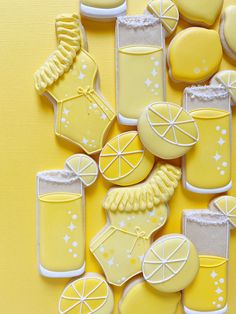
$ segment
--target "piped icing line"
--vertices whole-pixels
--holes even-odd
[[[132,27],[142,28],[146,26],[152,26],[156,24],[160,23],[159,19],[153,16],[149,15],[134,15],[132,16],[122,16],[118,18],[118,23],[130,27],[134,28]]]
[[[156,168],[146,181],[146,182],[127,188],[115,188],[110,190],[107,195],[103,203],[103,207],[107,210],[114,211],[129,211],[133,210],[137,211],[139,210],[143,211],[147,209],[151,209],[159,204],[168,202],[174,193],[175,188],[176,188],[181,177],[181,170],[177,167],[173,166],[169,164],[159,164]]]
[[[44,93],[48,86],[51,86],[55,82],[66,72],[70,69],[72,65],[77,53],[81,47],[81,32],[79,20],[77,15],[73,14],[61,14],[56,19],[56,32],[58,44],[58,47],[39,69],[34,76],[36,90],[40,94]]]
[[[185,210],[184,212],[184,216],[188,221],[198,223],[201,225],[217,225],[228,224],[228,220],[227,217],[223,216],[219,213],[216,213],[209,210]]]
[[[218,86],[211,86],[208,85],[204,86],[193,86],[185,88],[185,93],[189,95],[194,98],[195,97],[202,100],[210,100],[218,98],[218,99],[227,98],[228,96],[228,91],[225,90],[225,88]]]

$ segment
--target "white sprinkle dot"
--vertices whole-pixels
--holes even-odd
[[[223,167],[227,167],[228,163],[226,162],[224,162],[222,163]]]
[[[194,73],[199,74],[201,71],[199,67],[197,67],[194,69]]]
[[[222,278],[218,281],[220,281],[220,283],[224,283],[224,279]]]
[[[223,129],[221,133],[224,135],[228,133],[227,132],[226,129]]]
[[[216,126],[216,130],[218,131],[222,128],[220,126]]]
[[[223,175],[221,176],[225,175],[225,171],[223,169],[221,172],[220,170],[220,175]]]
[[[223,297],[219,297],[218,300],[221,302],[223,302],[224,298]]]
[[[78,257],[78,254],[74,253],[76,254],[73,254],[73,257],[76,258]]]
[[[78,216],[75,214],[72,216],[73,221],[74,220],[76,220]]]
[[[67,251],[70,253],[72,253],[73,250],[71,248]]]

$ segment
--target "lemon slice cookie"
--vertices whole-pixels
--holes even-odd
[[[209,208],[212,210],[217,212],[221,215],[222,215],[229,219],[228,220],[230,223],[232,228],[236,228],[236,198],[231,196],[222,196],[215,199],[210,203]]]
[[[152,169],[154,162],[154,156],[144,148],[141,142],[137,131],[131,131],[124,133],[120,134],[108,142],[103,148],[99,158],[99,165],[100,171],[105,179],[115,184],[123,186],[132,185],[140,182],[146,178]]]
[[[68,285],[63,292],[60,298],[59,305],[59,313],[62,314],[112,314],[114,303],[113,294],[111,289],[103,277],[97,274],[89,273],[84,276],[73,282]]]
[[[172,235],[167,235],[160,238],[155,242],[152,245],[145,255],[143,262],[143,274],[146,281],[157,290],[164,292],[175,292],[180,291],[187,287],[193,280],[197,274],[199,267],[199,260],[196,249],[190,241],[184,236],[180,234],[170,234]]]
[[[210,30],[199,27],[190,27],[178,33],[171,42],[169,46],[167,56],[169,68],[169,74],[173,81],[177,82],[198,83],[203,82],[210,78],[214,74],[216,73],[220,65],[222,58],[222,49],[219,34],[214,30]]]
[[[168,159],[173,159],[185,155],[198,141],[199,135],[197,126],[194,120],[182,107],[175,104],[162,102],[164,103],[154,103],[145,108],[145,109],[139,120],[138,127],[141,141],[146,148],[153,154],[161,158]]]
[[[236,101],[236,71],[234,70],[225,70],[217,73],[211,80],[211,85],[221,86],[225,88],[229,93],[231,97],[232,103],[232,105],[235,105]]]

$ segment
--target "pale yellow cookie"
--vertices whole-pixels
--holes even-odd
[[[141,142],[137,131],[130,131],[121,134],[110,140],[103,148],[99,158],[99,165],[100,171],[105,179],[115,184],[123,186],[132,185],[140,182],[146,178],[152,169],[154,162],[154,156],[144,148]]]
[[[171,42],[169,47],[167,56],[168,60],[170,77],[177,82],[183,82],[192,83],[203,82],[210,78],[215,73],[216,73],[220,65],[222,58],[222,49],[220,39],[218,33],[214,30],[210,30],[198,27],[190,27],[177,34]]]
[[[182,17],[190,23],[195,25],[210,26],[214,24],[221,11],[223,3],[223,0],[206,0],[192,0],[174,0],[175,3],[178,7],[180,13]]]
[[[220,29],[219,29],[221,41],[223,46],[224,52],[231,58],[236,61],[236,38],[235,34],[236,24],[236,5],[231,5],[226,8],[223,13],[221,18]]]
[[[153,287],[157,290],[163,292],[175,292],[180,291],[187,287],[195,278],[199,269],[199,260],[197,252],[191,241],[183,235],[179,234],[171,234],[162,237],[152,244],[152,245],[145,255],[143,262],[143,271],[144,279]]]
[[[146,107],[139,120],[138,127],[140,138],[143,144],[150,152],[159,157],[165,159],[173,159],[185,155],[198,141],[199,135],[197,126],[194,120],[181,106],[172,103],[158,102],[150,105]]]
[[[228,91],[231,97],[232,103],[230,104],[234,105],[236,102],[236,71],[234,70],[225,70],[217,73],[211,80],[211,85],[222,86]]]

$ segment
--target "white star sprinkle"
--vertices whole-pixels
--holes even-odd
[[[151,217],[154,217],[156,213],[155,210],[151,210],[153,211],[149,211],[148,215]]]
[[[64,238],[63,238],[66,243],[68,243],[68,242],[70,238],[68,235],[65,235]]]
[[[217,153],[216,152],[215,156],[212,157],[217,161],[220,159],[221,159],[222,156]]]
[[[154,69],[153,69],[151,73],[154,78],[156,76],[158,72]]]
[[[64,108],[63,113],[66,115],[68,115],[69,111],[68,109]]]
[[[217,294],[220,294],[224,291],[222,289],[218,287],[215,291]]]
[[[114,263],[114,258],[112,258],[108,261],[108,265],[111,267]]]
[[[119,223],[120,227],[125,227],[125,225],[126,225],[124,221],[122,221]]]
[[[68,229],[70,229],[72,231],[77,228],[76,227],[72,222],[68,227]]]
[[[148,78],[147,80],[146,78],[145,84],[148,88],[152,83],[152,81]]]
[[[81,71],[78,78],[81,80],[83,80],[85,76]]]
[[[65,118],[61,118],[61,122],[64,123],[66,122],[66,119]]]
[[[88,140],[84,137],[83,136],[82,143],[86,145],[87,143],[88,145]]]
[[[103,113],[101,116],[102,121],[103,120],[106,120],[107,118],[106,114]]]
[[[222,146],[225,142],[221,137],[220,140],[219,139],[218,144]]]
[[[82,67],[84,70],[87,69],[87,65],[85,63]]]
[[[211,273],[211,277],[214,279],[216,276],[217,278],[217,273],[214,271]]]

